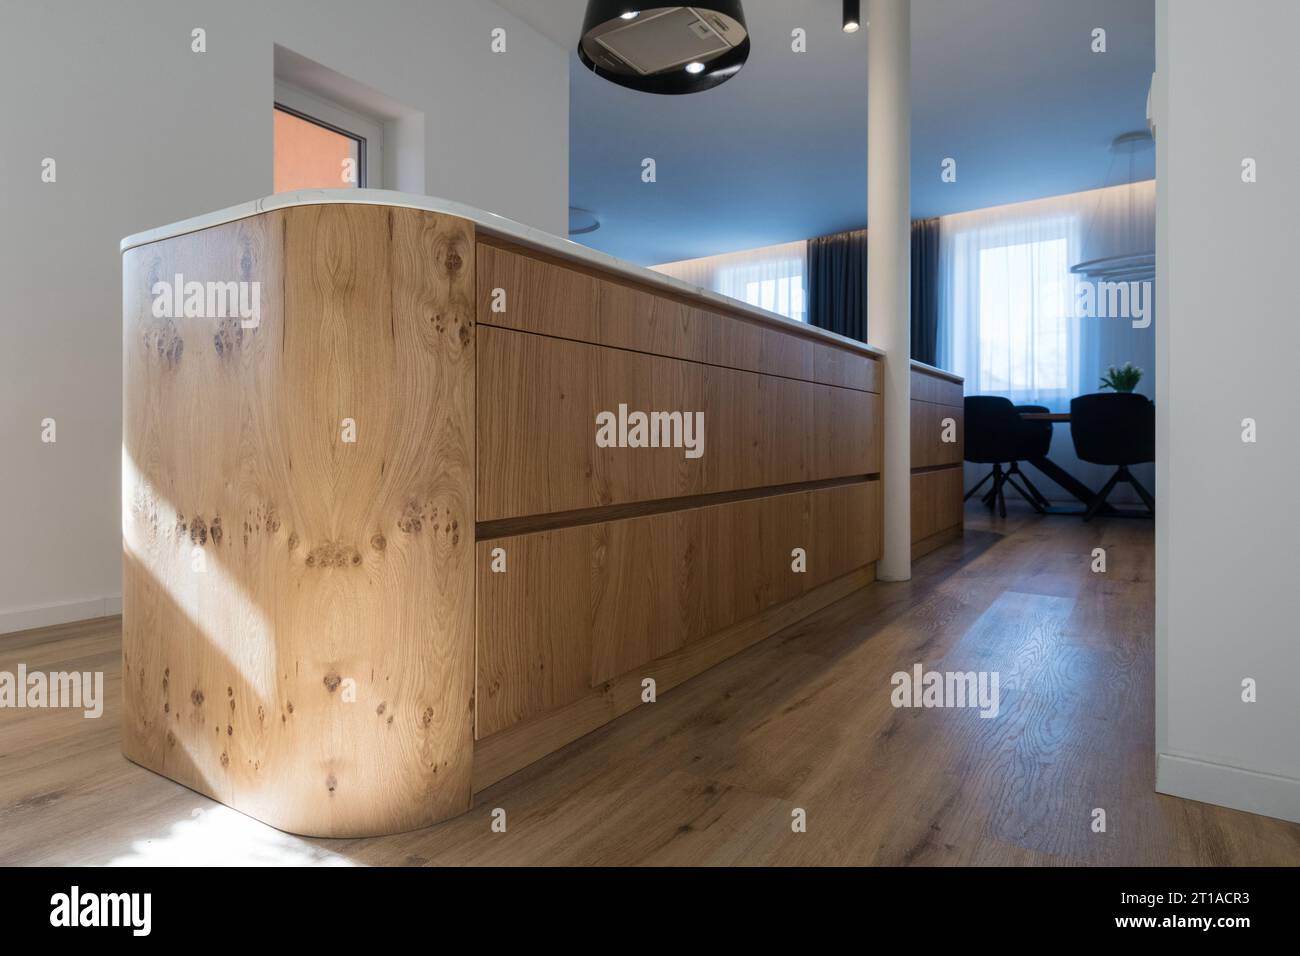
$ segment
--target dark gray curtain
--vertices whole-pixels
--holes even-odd
[[[940,219],[932,218],[912,221],[911,240],[911,355],[913,359],[932,365],[936,364],[937,355],[938,303],[938,277],[940,241]]]
[[[856,230],[812,239],[808,242],[807,319],[810,324],[865,342],[867,338],[867,275],[868,243],[866,230]],[[911,235],[911,358],[934,365],[937,355],[938,301],[938,278],[940,239],[940,219],[913,220]]]
[[[867,338],[866,306],[867,300],[867,233],[865,229],[815,238],[808,242],[808,297],[807,320],[810,324],[864,342]]]

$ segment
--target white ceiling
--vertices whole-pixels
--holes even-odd
[[[576,47],[587,4],[585,0],[496,0],[497,4],[513,13],[563,47]]]

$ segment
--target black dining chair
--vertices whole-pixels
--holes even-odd
[[[967,396],[964,401],[965,417],[965,460],[972,463],[993,465],[991,472],[979,481],[964,497],[969,500],[991,477],[994,484],[983,500],[991,508],[996,506],[1001,516],[1006,517],[1004,489],[1008,483],[1039,512],[1042,508],[1038,501],[1007,472],[1003,470],[1003,464],[1014,465],[1021,447],[1022,421],[1015,407],[1008,398],[994,396]]]
[[[1008,474],[1018,476],[1039,506],[1040,513],[1051,507],[1051,503],[1030,480],[1028,476],[1019,468],[1019,462],[1045,458],[1049,455],[1053,434],[1053,423],[1049,421],[1026,421],[1022,417],[1019,424],[1020,434],[1018,441],[1016,460],[1011,463]],[[1036,405],[1015,405],[1018,416],[1027,413],[1049,413],[1050,409],[1046,406]]]
[[[1071,401],[1071,433],[1077,456],[1083,461],[1115,467],[1116,471],[1093,499],[1084,515],[1086,522],[1106,505],[1106,499],[1120,480],[1132,485],[1145,506],[1145,511],[1118,511],[1109,508],[1108,513],[1132,516],[1154,517],[1155,503],[1153,496],[1130,472],[1128,466],[1155,461],[1155,421],[1154,406],[1150,399],[1136,393],[1098,393],[1077,397]]]

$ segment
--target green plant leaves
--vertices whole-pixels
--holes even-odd
[[[1113,366],[1109,367],[1106,374],[1099,382],[1102,389],[1110,388],[1117,392],[1131,392],[1135,389],[1143,374],[1143,370],[1134,366],[1127,361],[1123,367],[1118,369]]]

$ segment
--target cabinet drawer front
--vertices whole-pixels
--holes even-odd
[[[814,343],[813,368],[813,381],[879,393],[880,389],[881,363],[877,360],[867,359],[853,352],[831,346]]]
[[[477,253],[479,323],[733,368],[875,392],[879,391],[879,361],[858,351],[814,339],[802,333],[797,323],[788,331],[756,321],[710,309],[624,281],[609,279],[480,241]]]
[[[922,401],[934,404],[962,407],[964,403],[964,388],[963,384],[916,370],[911,370],[911,398],[915,401]]]
[[[478,542],[477,734],[480,738],[583,698],[604,682],[783,603],[879,559],[881,519],[878,479],[810,491],[765,497]],[[807,570],[795,572],[792,551],[803,548]],[[499,547],[506,571],[492,571],[493,551]]]
[[[515,254],[480,242],[476,248],[478,323],[531,332],[589,341],[596,335],[597,324],[598,281],[588,274]]]
[[[547,514],[613,505],[874,474],[880,469],[879,397],[871,393],[481,326],[478,334],[478,521]],[[695,412],[703,413],[703,436],[673,426],[669,447],[600,447],[597,443],[597,416],[603,412],[620,419],[634,412],[680,413],[683,427]],[[686,443],[703,440],[697,458]]]
[[[963,460],[964,448],[964,411],[962,407],[932,404],[913,400],[911,404],[911,468],[916,469],[959,463]],[[945,434],[949,432],[949,421],[954,441],[948,442],[944,441]]]
[[[597,313],[599,326],[595,333],[584,341],[659,355],[702,361],[709,352],[709,343],[719,318],[709,311],[671,298],[656,295],[635,287],[600,278],[597,285],[598,291]]]
[[[963,468],[959,466],[912,475],[911,482],[912,543],[917,542],[939,532],[961,525],[963,521]]]

